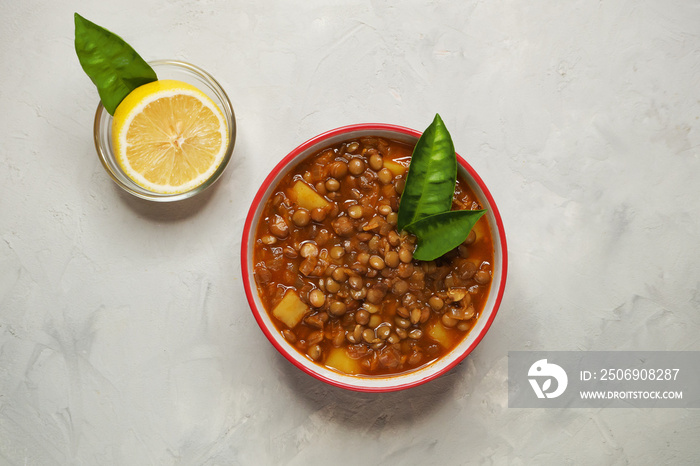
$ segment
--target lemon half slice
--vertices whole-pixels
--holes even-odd
[[[153,192],[165,194],[186,192],[202,184],[216,171],[225,156],[228,145],[227,123],[220,109],[206,94],[190,84],[174,80],[158,80],[139,87],[130,93],[119,105],[114,113],[112,129],[112,141],[118,163],[127,176],[139,185]]]

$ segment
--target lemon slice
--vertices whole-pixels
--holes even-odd
[[[112,141],[118,163],[129,178],[147,190],[158,193],[167,194],[186,192],[200,185],[212,176],[223,160],[228,146],[228,134],[226,121],[220,109],[206,94],[190,84],[174,80],[158,80],[139,87],[130,93],[119,105],[114,114],[112,128]]]

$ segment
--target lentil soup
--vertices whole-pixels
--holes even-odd
[[[276,328],[287,342],[306,357],[320,365],[345,374],[368,376],[385,376],[408,372],[435,361],[458,345],[474,326],[487,300],[491,282],[494,248],[486,215],[479,220],[463,244],[432,262],[414,261],[415,236],[396,230],[397,213],[413,146],[382,137],[362,137],[332,145],[313,154],[298,164],[277,183],[264,207],[256,229],[253,250],[254,276],[260,299]],[[458,176],[452,209],[481,209],[481,204],[465,181]]]

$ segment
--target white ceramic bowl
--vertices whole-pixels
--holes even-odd
[[[255,241],[255,231],[265,204],[281,179],[301,161],[322,149],[340,142],[365,136],[378,136],[415,145],[421,132],[399,126],[383,124],[358,124],[330,130],[305,142],[292,151],[275,167],[262,184],[251,205],[244,227],[242,242],[242,269],[245,292],[255,318],[263,332],[276,349],[295,366],[316,378],[332,385],[352,390],[368,392],[386,392],[410,388],[434,379],[452,369],[474,349],[487,332],[497,313],[504,291],[507,272],[507,254],[506,239],[501,218],[495,202],[481,178],[465,160],[457,155],[461,177],[468,183],[487,211],[487,216],[493,239],[494,253],[491,287],[488,299],[476,324],[465,339],[450,352],[432,363],[410,372],[391,376],[378,376],[346,375],[316,364],[288,344],[276,328],[261,302],[253,274],[253,249]]]

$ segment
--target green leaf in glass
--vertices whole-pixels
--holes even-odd
[[[106,110],[112,115],[121,101],[132,91],[142,85],[157,80],[156,74],[149,64],[144,61],[136,51],[119,36],[95,24],[75,13],[75,47],[78,58],[83,69],[97,87],[100,98]]]

